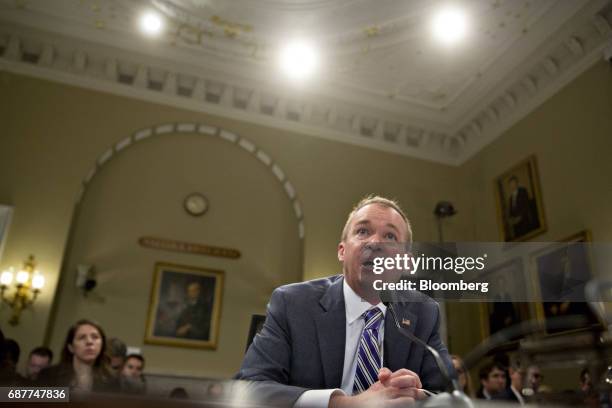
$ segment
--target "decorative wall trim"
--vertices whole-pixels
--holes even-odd
[[[76,198],[76,206],[80,203],[88,186],[99,170],[117,155],[140,141],[153,137],[164,135],[191,134],[195,133],[212,137],[217,137],[245,151],[254,157],[258,162],[269,170],[285,192],[294,211],[298,226],[298,235],[300,239],[304,239],[305,234],[303,209],[293,185],[287,178],[284,172],[278,164],[274,162],[269,154],[262,150],[251,141],[227,130],[198,123],[182,123],[166,123],[137,130],[132,135],[118,141],[110,148],[102,153],[83,179]]]
[[[590,0],[572,19],[572,24],[566,24],[523,61],[517,61],[517,68],[505,78],[487,77],[483,90],[473,102],[464,101],[454,110],[419,110],[400,101],[374,99],[337,90],[324,95],[278,87],[233,73],[214,71],[192,58],[168,53],[164,56],[143,54],[140,50],[129,50],[126,44],[111,46],[95,36],[90,36],[88,40],[44,31],[40,29],[0,19],[0,69],[99,91],[211,114],[387,152],[452,165],[462,164],[599,60],[605,48],[612,44],[612,13],[608,0]],[[133,139],[139,140],[167,130],[157,129],[150,134],[142,133]],[[235,136],[224,132],[221,137],[229,141]],[[241,148],[250,151],[253,147],[242,141]],[[266,159],[257,156],[264,165]]]
[[[240,258],[241,254],[239,250],[231,248],[226,248],[213,246],[197,243],[173,240],[171,239],[147,236],[143,236],[138,239],[138,243],[143,247],[147,248],[177,252],[197,254],[235,259]]]

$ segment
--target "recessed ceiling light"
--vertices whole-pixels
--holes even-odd
[[[280,66],[286,75],[294,79],[304,79],[312,75],[315,71],[318,65],[318,55],[313,45],[305,41],[293,41],[281,49],[280,56]]]
[[[437,13],[434,17],[432,25],[433,31],[437,39],[446,44],[453,44],[465,37],[467,30],[467,19],[465,14],[462,10],[455,8],[446,8]]]
[[[143,14],[140,18],[140,27],[142,31],[146,34],[151,35],[158,35],[162,30],[163,26],[163,22],[161,17],[157,13],[149,11]]]

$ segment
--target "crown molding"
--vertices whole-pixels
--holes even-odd
[[[612,43],[612,9],[610,0],[585,1],[577,14],[518,64],[511,74],[499,80],[462,114],[447,123],[450,114],[437,116],[447,118],[435,121],[435,115],[408,109],[404,103],[388,100],[373,107],[363,103],[363,96],[341,86],[334,87],[326,83],[308,89],[284,86],[271,80],[258,69],[253,69],[253,76],[243,75],[244,67],[224,71],[222,62],[210,64],[206,59],[187,50],[165,47],[143,47],[141,42],[121,39],[111,44],[117,33],[100,31],[93,35],[87,27],[50,30],[50,25],[43,25],[39,15],[29,19],[17,14],[5,13],[0,19],[0,67],[8,71],[94,90],[258,124],[311,136],[454,166],[462,164],[599,60],[604,51]],[[28,26],[28,22],[41,23],[42,27]]]

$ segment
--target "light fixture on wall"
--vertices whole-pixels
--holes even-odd
[[[436,217],[438,225],[438,234],[439,242],[442,243],[444,242],[442,225],[442,219],[447,218],[454,216],[457,212],[454,207],[452,203],[448,201],[441,201],[436,204],[434,210],[434,214]]]
[[[36,263],[33,255],[31,255],[24,263],[22,269],[16,273],[12,267],[2,272],[0,276],[0,293],[3,303],[7,304],[12,310],[12,314],[9,323],[14,326],[18,324],[21,312],[31,306],[35,301],[45,283],[45,278],[36,268]],[[6,292],[14,281],[15,289],[13,295],[7,295]]]
[[[83,264],[78,264],[77,267],[76,283],[76,287],[82,290],[83,295],[86,296],[97,286],[97,281],[95,278],[95,269],[93,265]]]

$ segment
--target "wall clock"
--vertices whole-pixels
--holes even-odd
[[[203,195],[199,193],[191,193],[185,198],[184,203],[184,207],[188,214],[195,216],[200,216],[207,212],[209,206],[208,199]]]

